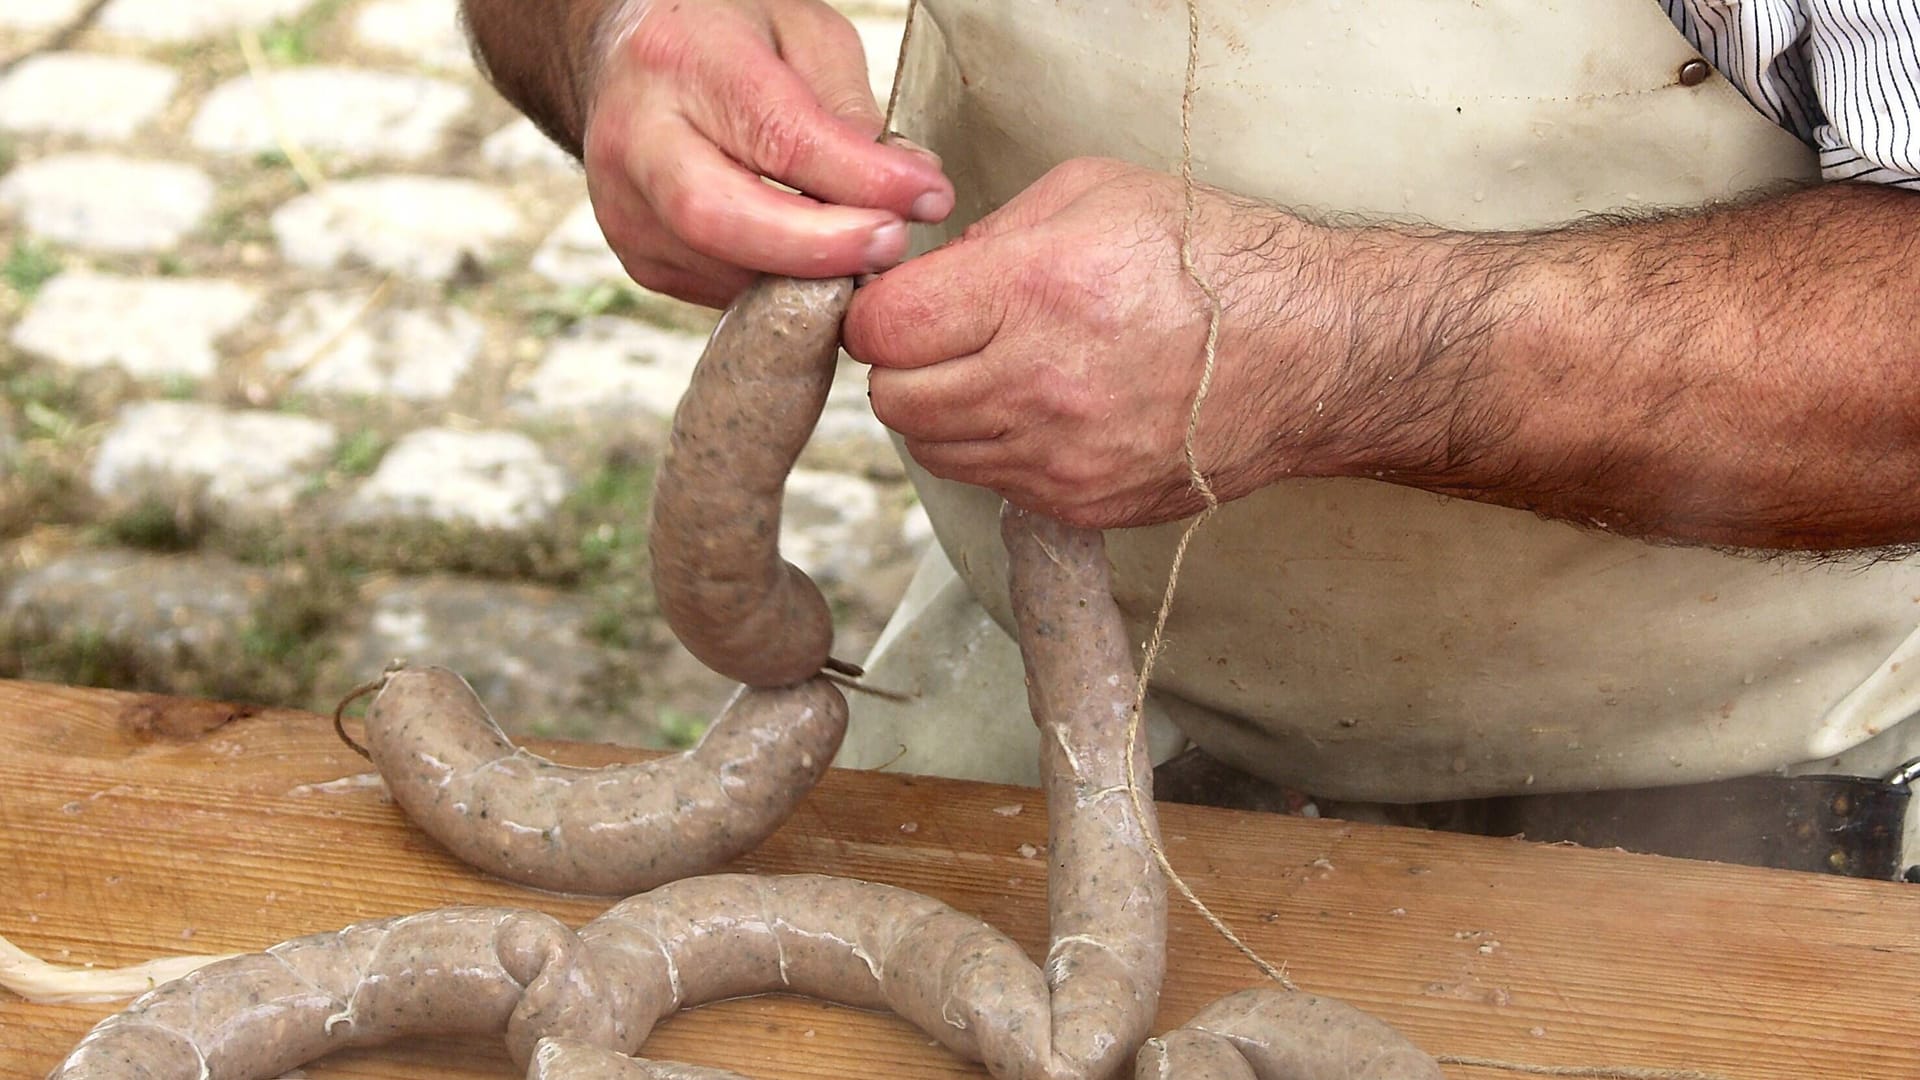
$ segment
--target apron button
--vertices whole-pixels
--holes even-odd
[[[1712,73],[1712,68],[1707,62],[1701,59],[1693,59],[1682,64],[1678,72],[1678,80],[1681,85],[1689,87],[1696,86],[1706,81]]]

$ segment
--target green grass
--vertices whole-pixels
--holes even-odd
[[[158,552],[177,552],[190,550],[198,545],[205,531],[204,519],[193,510],[191,500],[183,500],[178,506],[156,499],[146,499],[109,517],[99,526],[104,537],[120,544],[142,550]]]
[[[76,685],[109,687],[305,708],[313,702],[319,672],[332,647],[328,632],[351,602],[352,586],[296,567],[276,577],[241,624],[191,648],[182,646],[167,650],[137,646],[95,627],[68,627],[30,618],[0,624],[0,677],[26,678]]]
[[[640,310],[637,294],[631,289],[609,282],[601,282],[588,286],[567,288],[551,293],[538,294],[529,298],[525,306],[530,328],[536,336],[549,337],[565,331],[582,320],[600,316],[636,316]]]
[[[673,749],[686,749],[696,744],[705,733],[710,723],[709,719],[683,710],[663,706],[656,712],[656,726],[662,739]]]
[[[313,62],[319,55],[319,39],[345,4],[346,0],[320,0],[291,18],[276,21],[260,34],[262,51],[270,63],[277,66],[301,65]]]
[[[93,505],[86,481],[87,419],[91,410],[77,382],[0,351],[0,396],[15,417],[14,430],[20,444],[12,461],[0,469],[0,539],[24,534],[38,525],[84,522]]]
[[[151,682],[151,666],[135,654],[96,629],[38,632],[14,625],[0,626],[0,676],[90,686],[135,687]]]
[[[630,318],[700,336],[710,332],[714,323],[714,313],[622,283],[600,282],[587,286],[571,287],[526,295],[514,306],[519,317],[526,319],[529,329],[538,336],[548,337],[564,332],[585,319],[603,316]]]
[[[332,467],[335,472],[348,477],[364,477],[373,474],[388,446],[388,441],[377,432],[361,429],[353,433],[340,443],[335,452]]]
[[[61,272],[63,264],[59,255],[48,246],[31,240],[22,239],[15,242],[4,261],[0,263],[0,278],[10,289],[26,299],[34,297],[43,285]]]

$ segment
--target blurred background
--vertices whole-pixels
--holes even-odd
[[[449,0],[0,0],[0,676],[327,709],[395,657],[456,667],[514,731],[655,746],[690,744],[731,689],[681,650],[658,617],[647,582],[646,505],[666,423],[715,315],[633,287],[597,234],[579,170],[477,76]],[[843,359],[841,382],[789,492],[783,549],[823,585],[838,615],[841,657],[862,658],[931,537],[884,433],[866,407],[863,372]],[[881,97],[891,78],[905,0],[842,4],[861,30]]]

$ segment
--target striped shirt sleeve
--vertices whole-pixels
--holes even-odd
[[[1920,4],[1913,0],[1661,0],[1678,29],[1765,115],[1816,148],[1827,180],[1885,183],[1920,190]]]

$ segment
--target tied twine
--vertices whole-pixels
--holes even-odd
[[[1729,1080],[1722,1075],[1703,1071],[1625,1066],[1549,1066],[1524,1064],[1464,1055],[1437,1056],[1436,1061],[1443,1064],[1504,1071],[1527,1075],[1576,1078],[1591,1080]]]
[[[886,139],[892,132],[892,125],[900,98],[904,81],[904,77],[917,14],[921,0],[909,0],[903,22],[901,42],[897,53],[895,69],[883,118],[881,139]]]
[[[1179,173],[1184,193],[1178,257],[1183,273],[1206,301],[1207,322],[1201,373],[1187,418],[1182,448],[1190,485],[1205,506],[1183,529],[1172,555],[1165,587],[1143,655],[1127,730],[1129,751],[1138,745],[1150,677],[1165,647],[1167,622],[1193,535],[1217,513],[1221,503],[1198,462],[1196,448],[1200,417],[1216,372],[1224,304],[1217,287],[1200,272],[1193,249],[1198,215],[1198,187],[1193,168],[1192,114],[1196,93],[1200,43],[1198,0],[1185,0],[1187,23],[1187,51],[1180,107],[1181,152]],[[1435,1058],[1438,1063],[1527,1075],[1612,1080],[1727,1080],[1716,1073],[1631,1066],[1547,1066],[1465,1055],[1448,1055]],[[1251,947],[1199,898],[1172,866],[1160,838],[1143,827],[1151,852],[1163,875],[1213,929],[1264,974],[1288,990],[1299,991],[1282,966],[1276,967]],[[1135,770],[1128,770],[1127,790],[1137,821],[1144,823],[1147,815]]]
[[[1167,622],[1193,535],[1216,514],[1221,503],[1198,462],[1196,450],[1199,420],[1215,376],[1224,305],[1218,289],[1200,272],[1193,252],[1198,212],[1198,185],[1193,172],[1192,121],[1200,46],[1199,0],[1184,0],[1187,17],[1187,53],[1180,109],[1181,156],[1179,165],[1184,198],[1178,257],[1184,274],[1206,300],[1208,323],[1204,341],[1202,370],[1188,416],[1182,447],[1189,483],[1205,506],[1185,527],[1175,547],[1166,584],[1143,656],[1125,736],[1130,753],[1139,745],[1144,704],[1152,672],[1165,646]],[[1283,969],[1264,959],[1209,908],[1175,870],[1159,837],[1145,827],[1145,805],[1135,769],[1128,769],[1126,791],[1160,872],[1207,923],[1261,972],[1290,991],[1300,990]],[[1608,1080],[1728,1080],[1714,1073],[1628,1066],[1545,1066],[1463,1055],[1436,1057],[1438,1063],[1530,1075]],[[883,121],[883,138],[890,135],[901,92],[908,54],[920,0],[909,0],[895,72]]]
[[[1180,109],[1181,156],[1180,165],[1183,199],[1179,257],[1182,270],[1206,301],[1208,321],[1204,344],[1202,370],[1190,410],[1182,443],[1189,484],[1203,500],[1204,509],[1188,523],[1177,542],[1151,634],[1144,651],[1125,738],[1130,751],[1139,744],[1144,705],[1151,675],[1165,645],[1165,630],[1186,556],[1195,533],[1218,511],[1220,503],[1197,460],[1196,446],[1199,420],[1214,377],[1224,304],[1216,287],[1200,273],[1194,255],[1198,186],[1193,174],[1192,113],[1197,84],[1200,36],[1197,0],[1186,0],[1187,26],[1187,53]],[[1283,969],[1264,959],[1203,902],[1173,867],[1159,836],[1143,828],[1150,850],[1164,877],[1216,932],[1268,977],[1289,990],[1299,990]],[[1127,792],[1137,820],[1144,823],[1146,815],[1136,771],[1127,771]]]

